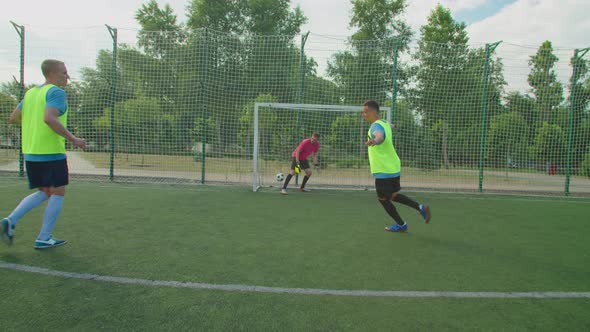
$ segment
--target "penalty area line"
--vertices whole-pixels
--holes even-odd
[[[351,290],[320,289],[306,288],[290,288],[232,284],[217,284],[175,281],[154,280],[135,278],[117,277],[83,273],[61,271],[38,267],[4,262],[0,260],[0,268],[5,269],[65,278],[106,282],[120,284],[128,284],[157,287],[187,288],[191,289],[214,290],[234,292],[248,292],[305,295],[321,295],[367,297],[388,297],[411,298],[539,298],[543,299],[554,298],[590,298],[590,292],[558,292],[554,291],[544,292],[466,292],[444,291],[403,291]]]

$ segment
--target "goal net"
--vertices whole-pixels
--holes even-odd
[[[45,59],[65,59],[72,80],[67,86],[69,130],[88,141],[84,152],[67,143],[69,174],[91,180],[160,183],[220,184],[261,187],[277,187],[276,173],[289,171],[291,151],[315,131],[321,133],[320,165],[313,167],[309,188],[372,188],[364,142],[367,128],[359,113],[361,103],[372,98],[383,106],[390,106],[395,147],[402,162],[402,185],[404,190],[590,195],[590,50],[553,47],[550,42],[529,46],[501,43],[438,42],[421,38],[404,46],[396,39],[361,40],[311,34],[301,36],[241,34],[182,27],[168,31],[108,30],[101,26],[77,29],[27,27],[24,46],[18,34],[5,42],[6,52],[0,52],[0,79],[0,175],[24,176],[19,129],[7,123],[8,116],[22,98],[21,92],[44,81],[39,65]]]
[[[360,115],[362,107],[356,106],[274,103],[255,103],[251,123],[251,136],[253,156],[253,192],[262,187],[280,187],[283,183],[276,178],[277,173],[289,174],[292,152],[303,139],[311,137],[313,133],[320,133],[320,149],[317,154],[319,163],[309,162],[313,173],[308,185],[313,188],[334,188],[365,189],[374,185],[368,168],[367,150],[365,144],[368,126]],[[391,121],[391,111],[389,107],[381,107],[382,118]],[[293,186],[302,180],[295,177],[289,184]]]

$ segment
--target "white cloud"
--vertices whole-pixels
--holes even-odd
[[[590,47],[590,40],[588,33],[590,26],[590,18],[588,14],[590,10],[590,2],[585,0],[520,0],[507,6],[495,15],[473,24],[468,27],[470,38],[474,40],[485,41],[505,40],[515,44],[530,45],[538,45],[545,40],[550,40],[561,47]]]
[[[519,0],[514,3],[505,7],[501,11],[494,15],[467,27],[471,42],[481,43],[492,42],[503,40],[496,50],[496,54],[502,58],[505,66],[505,76],[511,89],[525,91],[529,89],[526,78],[530,70],[528,63],[530,56],[534,55],[543,41],[550,40],[554,48],[554,53],[561,60],[555,65],[556,74],[565,87],[573,70],[569,64],[574,48],[581,48],[590,47],[590,38],[587,33],[590,29],[590,18],[587,14],[590,10],[590,2],[585,0]]]
[[[336,36],[347,36],[351,34],[349,27],[348,29],[352,7],[350,1],[342,0],[291,0],[292,7],[299,5],[308,21],[302,28],[303,32],[309,31],[314,34]]]

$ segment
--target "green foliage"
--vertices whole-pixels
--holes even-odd
[[[452,137],[449,143],[450,155],[450,161],[457,166],[478,167],[480,158],[481,136],[481,123],[472,123],[467,127],[459,127],[449,135]],[[488,140],[487,142],[488,146],[490,144]]]
[[[490,121],[490,125],[487,142],[487,162],[495,167],[500,167],[520,165],[526,162],[527,158],[526,153],[527,144],[526,137],[527,129],[525,121],[521,115],[515,112],[501,114],[496,116]]]
[[[421,126],[416,135],[419,149],[416,153],[415,162],[417,167],[428,170],[440,168],[442,163],[441,159],[442,155],[441,148],[442,150],[442,143],[441,139],[443,122],[439,122],[439,123],[428,130]]]
[[[418,135],[419,127],[416,115],[410,108],[406,100],[397,100],[395,110],[392,115],[392,122],[394,126],[392,130],[395,149],[399,156],[403,160],[409,160],[421,153],[421,147],[415,143],[419,141]],[[387,101],[383,106],[391,106],[391,101]]]
[[[427,24],[421,27],[421,37],[418,43],[418,49],[415,56],[419,63],[410,69],[416,84],[408,92],[411,105],[421,114],[423,125],[432,128],[433,133],[438,131],[440,146],[439,150],[445,167],[450,167],[452,163],[473,163],[477,149],[466,155],[464,149],[464,139],[473,140],[473,128],[479,124],[483,91],[483,70],[486,55],[483,49],[470,50],[467,44],[468,40],[465,24],[457,22],[453,19],[449,10],[439,5],[429,15]],[[502,75],[502,65],[500,60],[490,60],[489,87],[487,93],[488,117],[501,112],[501,97],[502,87],[506,84]],[[460,155],[453,155],[457,151],[463,151]]]
[[[137,11],[135,17],[142,29],[138,32],[138,44],[145,50],[147,54],[160,58],[165,58],[173,49],[177,47],[185,40],[186,36],[181,26],[176,23],[176,18],[170,5],[166,4],[161,10],[156,0],[151,0],[147,3],[145,3]]]
[[[117,151],[129,153],[145,153],[160,154],[181,153],[185,152],[191,147],[178,142],[179,132],[174,116],[165,114],[162,109],[162,105],[158,99],[152,98],[138,98],[124,101],[116,104],[114,117],[115,145]],[[106,108],[101,117],[94,120],[93,124],[100,138],[98,141],[106,148],[106,140],[111,127],[110,118],[111,109]]]
[[[454,20],[449,9],[436,5],[421,30],[417,50],[408,50],[412,32],[403,18],[407,0],[353,0],[350,24],[355,33],[327,60],[327,78],[317,71],[326,65],[308,55],[314,44],[308,43],[302,54],[298,35],[307,19],[299,7],[291,7],[290,0],[192,0],[187,4],[187,25],[179,23],[170,6],[150,0],[140,6],[134,15],[141,28],[137,37],[137,45],[118,44],[116,68],[112,68],[112,50],[98,50],[94,68],[83,68],[80,80],[67,86],[70,129],[101,151],[108,150],[110,134],[114,134],[116,150],[138,153],[187,153],[197,143],[207,143],[213,156],[250,155],[252,146],[252,110],[255,101],[341,105],[359,105],[368,99],[374,99],[384,106],[391,104],[393,89],[397,94],[393,117],[395,146],[405,165],[417,165],[422,168],[476,166],[479,160],[482,119],[482,99],[485,92],[486,166],[504,167],[508,159],[523,165],[540,165],[544,162],[564,163],[568,133],[572,133],[572,169],[579,170],[590,145],[590,75],[587,61],[579,57],[570,59],[576,74],[569,79],[571,95],[565,101],[563,88],[556,75],[557,58],[549,41],[544,42],[530,59],[529,92],[512,92],[504,97],[505,79],[502,59],[491,55],[487,77],[483,72],[487,55],[485,48],[470,47],[465,24]],[[269,159],[284,159],[298,142],[315,130],[322,130],[322,156],[345,167],[361,161],[341,161],[341,155],[353,151],[363,159],[362,139],[366,133],[366,125],[354,115],[305,111],[263,114],[261,137],[261,157]],[[3,121],[20,93],[20,85],[11,81],[1,85],[0,136],[11,135],[15,131]],[[111,133],[110,117],[113,104],[115,111],[115,132]],[[488,90],[484,91],[484,79],[489,81]]]
[[[245,1],[233,0],[222,1],[208,0],[192,0],[188,7],[188,26],[193,29],[205,28],[224,32],[236,35],[285,35],[291,38],[300,32],[300,28],[307,20],[300,8],[290,9],[290,0],[249,0]]]
[[[359,114],[346,114],[338,117],[331,123],[327,140],[328,144],[341,156],[344,154],[351,154],[352,151],[358,150],[362,143],[366,140],[367,130],[363,125],[362,118],[357,115]]]
[[[522,117],[526,124],[527,132],[526,131],[527,143],[529,145],[533,145],[536,132],[537,128],[540,124],[538,120],[537,112],[535,108],[535,101],[532,97],[516,92],[512,92],[506,97],[507,103],[506,101],[507,112],[514,112],[518,113]]]
[[[401,18],[407,3],[403,0],[354,0],[353,5],[353,11],[350,23],[351,27],[357,27],[358,31],[352,37],[350,43],[351,50],[336,53],[329,61],[327,73],[341,89],[342,103],[350,105],[357,105],[369,99],[374,99],[382,104],[387,98],[393,84],[392,79],[393,62],[400,52],[406,49],[412,34],[407,24]],[[395,69],[401,71],[401,66]]]
[[[467,42],[468,40],[465,23],[461,23],[455,22],[448,9],[438,5],[431,13],[428,18],[428,23],[421,27],[421,36],[416,57],[421,62],[416,72],[417,78],[422,90],[431,94],[438,92],[438,97],[446,99],[441,104],[447,107],[438,108],[438,113],[448,108],[447,104],[454,98],[453,93],[452,84],[445,84],[452,82],[456,84],[461,81],[466,63],[468,52]],[[428,91],[434,89],[433,82],[438,82],[440,91]],[[441,118],[440,114],[436,116],[426,113],[433,121]]]
[[[246,10],[248,19],[245,20],[246,26],[250,33],[256,35],[283,35],[292,37],[299,33],[302,25],[306,23],[307,19],[304,15],[299,6],[292,9],[290,7],[290,0],[248,0]]]
[[[359,28],[352,38],[354,40],[369,40],[397,38],[401,43],[402,48],[406,47],[412,35],[410,27],[401,17],[407,6],[406,0],[352,0],[353,10],[349,26]]]
[[[17,82],[13,80],[5,82],[3,82],[0,86],[0,92],[1,92],[18,100],[20,97],[20,93],[21,85]],[[35,85],[33,84],[29,84],[24,87],[23,94],[29,89]]]
[[[268,107],[261,107],[258,114],[259,120],[259,126],[258,130],[259,138],[259,146],[263,148],[259,153],[260,158],[272,160],[281,160],[291,153],[300,138],[295,124],[297,115],[296,112],[278,112],[275,110],[269,110]],[[269,95],[259,95],[254,102],[249,103],[242,109],[241,116],[239,120],[240,126],[238,136],[241,146],[251,149],[253,141],[254,106],[255,102],[272,102],[276,102],[276,97]]]
[[[17,102],[15,98],[5,93],[0,91],[0,146],[7,144],[14,144],[18,139],[17,134],[18,136],[18,126],[12,125],[8,123],[8,118],[11,113],[17,105]]]
[[[578,174],[582,176],[590,177],[590,153],[586,153],[584,156],[584,158],[580,165]]]
[[[552,125],[544,121],[542,127],[538,128],[535,140],[535,145],[531,149],[532,155],[535,160],[545,163],[553,163],[563,165],[565,165],[565,154],[567,138],[566,133],[562,128],[557,125]]]
[[[555,64],[559,59],[553,53],[553,49],[550,41],[545,41],[539,48],[536,54],[529,59],[529,64],[532,68],[528,78],[528,84],[532,87],[536,102],[536,107],[540,117],[540,122],[548,122],[553,123],[553,110],[563,101],[563,88],[561,84],[557,79],[556,73],[554,69]]]
[[[588,110],[590,103],[590,73],[588,67],[588,61],[586,61],[578,55],[578,57],[572,57],[570,64],[575,70],[570,79],[570,90],[572,92],[569,99],[571,116],[573,121],[568,126],[573,131],[572,140],[573,155],[572,156],[572,167],[575,168],[579,165],[584,155],[590,147],[590,113]]]

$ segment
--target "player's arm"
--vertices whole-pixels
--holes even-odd
[[[20,124],[22,119],[22,110],[17,106],[11,113],[8,119],[8,122],[12,124]]]
[[[313,153],[312,156],[313,164],[316,165],[318,164],[317,153]]]
[[[58,119],[59,113],[59,109],[51,107],[47,107],[45,111],[44,122],[55,132],[59,135],[65,138],[76,146],[83,149],[86,147],[86,143],[84,139],[79,138],[73,135],[68,129],[64,127]]]
[[[383,128],[379,125],[376,125],[380,127],[374,131],[372,127],[372,138],[368,140],[365,144],[368,146],[372,146],[382,144],[385,138],[385,137]]]

